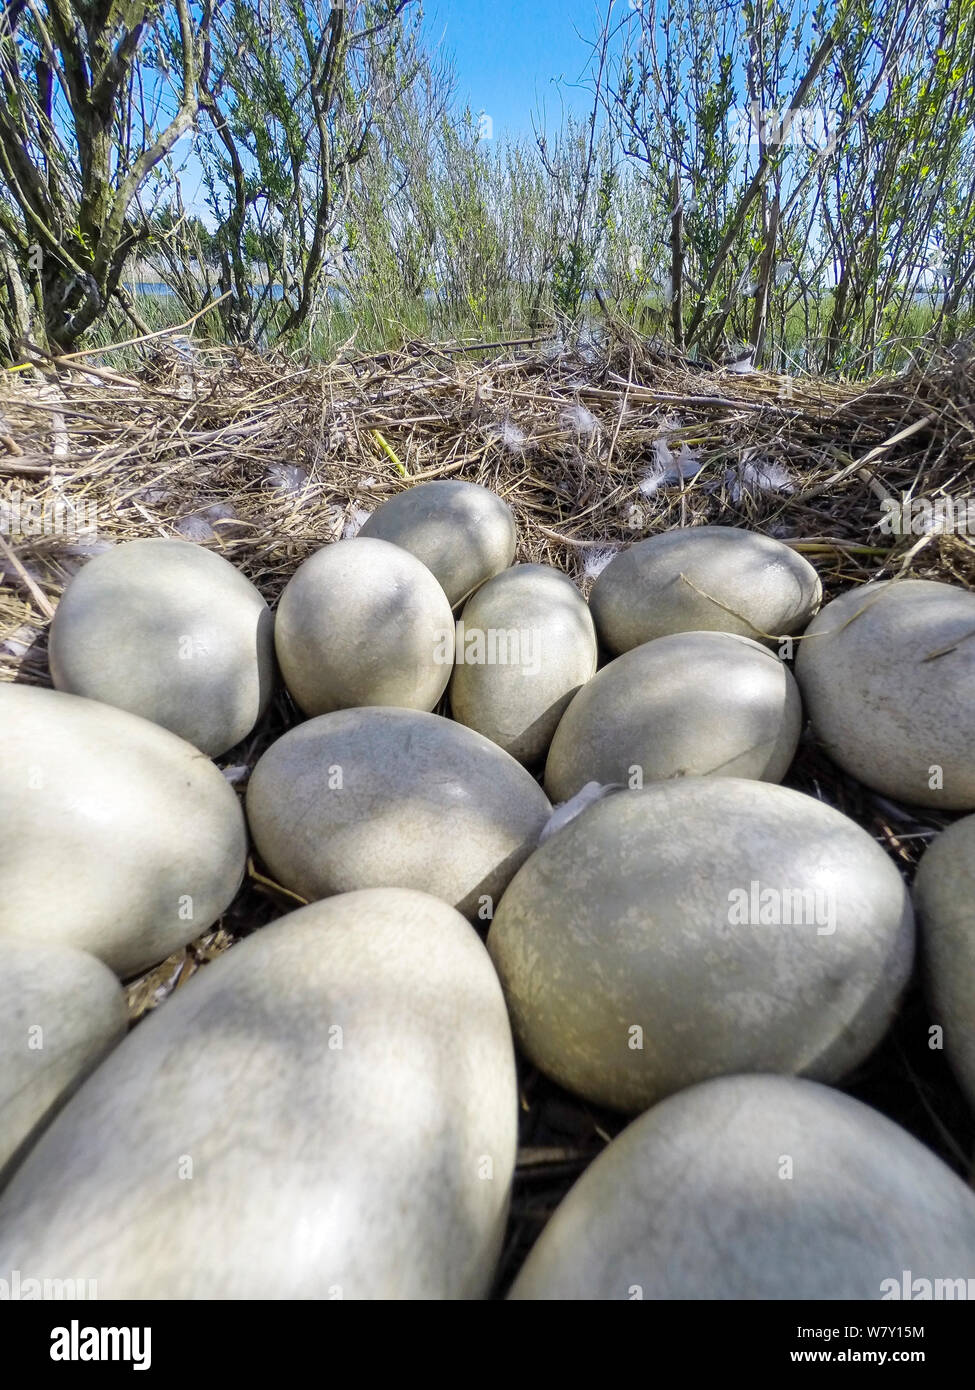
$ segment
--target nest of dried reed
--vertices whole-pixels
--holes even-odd
[[[587,589],[593,575],[619,546],[670,527],[708,523],[750,527],[777,537],[814,560],[828,596],[854,583],[910,575],[975,587],[975,544],[970,536],[933,529],[898,536],[884,525],[885,509],[907,497],[962,502],[975,492],[975,359],[961,352],[936,367],[866,385],[697,367],[671,351],[616,329],[598,346],[571,348],[553,340],[500,344],[409,344],[402,350],[311,367],[172,337],[148,345],[134,373],[78,357],[38,371],[0,374],[0,506],[22,523],[0,531],[0,678],[47,684],[46,629],[62,587],[89,553],[142,535],[184,536],[222,552],[273,602],[301,560],[328,541],[354,532],[366,512],[400,488],[434,478],[461,477],[496,490],[514,510],[521,534],[517,560],[554,564]],[[975,1127],[939,1053],[928,1050],[926,1005],[915,985],[887,1042],[845,1087],[905,1125],[972,1181]],[[574,1099],[525,1066],[522,1077],[522,1147],[501,1288],[553,1207],[622,1121]],[[879,840],[909,879],[923,846],[948,818],[889,802],[844,775],[806,738],[787,782],[844,810]],[[234,940],[296,904],[252,862],[246,886],[214,931],[128,986],[134,1021]],[[266,746],[298,717],[283,692],[253,736],[219,762],[239,786]]]

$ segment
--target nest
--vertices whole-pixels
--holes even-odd
[[[359,526],[366,513],[401,488],[432,479],[461,478],[492,488],[511,506],[520,528],[517,561],[549,564],[569,574],[584,590],[618,547],[663,530],[706,523],[746,527],[774,536],[814,561],[827,597],[865,580],[911,576],[975,587],[975,542],[966,534],[932,525],[898,535],[884,518],[907,497],[964,503],[975,491],[975,361],[961,353],[941,366],[865,385],[697,367],[670,351],[617,331],[595,348],[536,341],[513,344],[410,344],[398,351],[311,367],[186,340],[154,349],[134,373],[62,360],[56,372],[0,375],[0,543],[0,678],[47,685],[46,629],[63,586],[87,556],[113,543],[148,536],[182,536],[219,551],[254,582],[272,605],[302,559]],[[498,1286],[504,1288],[558,1200],[624,1121],[566,1094],[523,1063],[521,1143],[511,1223]],[[971,1182],[974,1122],[940,1054],[928,1048],[926,1004],[915,983],[886,1042],[843,1087],[910,1129]],[[878,797],[831,764],[807,735],[786,784],[816,796],[856,820],[887,850],[908,880],[928,840],[952,818]],[[252,859],[244,890],[207,935],[127,986],[133,1022],[241,936],[297,905]],[[300,718],[283,691],[253,735],[217,762],[240,789],[264,748]]]

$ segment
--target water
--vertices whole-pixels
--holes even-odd
[[[159,282],[131,282],[123,282],[126,289],[136,297],[157,298],[168,298],[173,297],[174,291],[168,286]],[[336,286],[330,286],[327,291],[327,297],[335,303],[342,297],[342,291]],[[281,284],[273,284],[271,291],[271,300],[280,301],[283,297],[283,290]],[[252,288],[255,298],[259,294],[263,287],[255,284]]]

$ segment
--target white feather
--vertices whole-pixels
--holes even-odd
[[[351,508],[351,515],[344,525],[342,533],[342,539],[350,539],[355,537],[370,515],[370,511],[366,509],[353,504]]]
[[[175,528],[184,539],[197,543],[214,539],[216,534],[205,517],[197,514],[192,514],[181,518],[175,523]]]
[[[210,523],[234,521],[238,520],[238,516],[232,504],[228,503],[215,503],[203,509],[203,515]]]
[[[149,486],[140,490],[135,495],[140,501],[148,505],[155,505],[167,501],[172,495],[171,491],[165,488]]]
[[[703,463],[694,452],[686,444],[682,444],[675,455],[665,440],[659,439],[654,442],[654,463],[640,481],[639,490],[646,496],[653,496],[661,486],[676,486],[693,477],[702,469]]]
[[[267,475],[267,482],[273,488],[292,496],[300,493],[308,481],[308,474],[298,466],[280,463],[275,463],[269,467]]]
[[[619,546],[594,547],[587,554],[584,560],[583,567],[585,576],[591,578],[598,577],[614,558]]]
[[[497,442],[505,449],[514,453],[519,453],[523,451],[526,437],[521,429],[506,416],[503,420],[491,424],[485,429],[485,433],[488,438]]]
[[[665,439],[661,438],[654,441],[653,450],[655,462],[661,471],[661,477],[675,462],[675,457],[673,453]]]
[[[795,489],[792,476],[784,466],[774,461],[759,459],[744,460],[735,468],[727,468],[724,479],[730,500],[737,503],[745,495],[755,496],[764,492],[793,493]]]
[[[562,413],[562,422],[568,428],[581,435],[597,433],[599,426],[598,421],[585,407],[579,404],[575,404],[564,409]]]
[[[572,798],[556,806],[542,830],[538,839],[539,846],[573,820],[593,803],[623,788],[621,783],[601,784],[596,781],[589,781]]]
[[[8,653],[18,659],[24,655],[40,634],[39,630],[28,624],[22,624],[2,642],[0,642],[0,650]]]
[[[513,452],[521,451],[525,443],[525,435],[519,427],[506,418],[501,424],[500,433],[501,442],[505,448]]]
[[[666,469],[661,469],[659,465],[655,465],[646,472],[640,481],[639,490],[644,496],[651,497],[655,495],[659,488],[663,485],[666,474]]]

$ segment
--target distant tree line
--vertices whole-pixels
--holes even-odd
[[[228,340],[315,354],[353,338],[365,346],[431,335],[563,331],[602,310],[695,356],[749,350],[757,362],[779,369],[867,375],[940,348],[969,333],[975,314],[975,0],[669,0],[610,4],[580,59],[589,113],[511,140],[484,114],[459,107],[450,65],[424,47],[418,5],[406,0],[53,0],[4,0],[0,21],[0,357],[16,361],[31,344],[51,354],[149,328],[150,307],[125,282],[134,260],[152,265],[184,318],[214,303],[205,327]],[[187,163],[204,174],[202,202],[186,206]]]

